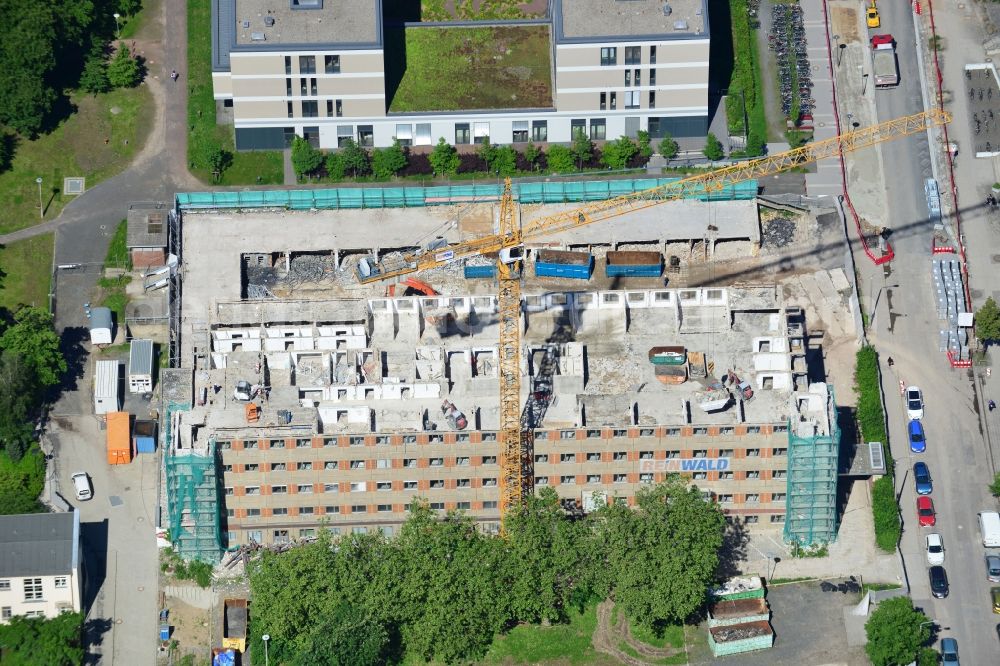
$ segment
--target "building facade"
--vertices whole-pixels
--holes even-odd
[[[428,23],[401,22],[384,14],[381,0],[234,0],[213,0],[213,92],[223,116],[232,116],[238,150],[285,148],[297,134],[319,147],[336,148],[350,138],[363,146],[388,146],[395,140],[407,146],[432,146],[441,138],[457,146],[481,143],[508,144],[567,142],[579,131],[596,141],[648,131],[654,139],[668,133],[678,137],[703,136],[707,130],[709,57],[709,29],[706,0],[550,0],[544,14],[522,20],[497,22],[467,21]],[[448,80],[437,81],[442,89],[426,97],[410,94],[406,77],[435,82],[437,69],[406,55],[419,31],[467,31],[479,53],[522,51],[533,54],[526,60],[497,65],[497,72],[471,68],[468,75],[482,78],[462,83],[502,89],[505,94],[479,100],[468,94],[447,100]],[[460,58],[459,54],[441,52],[440,58]],[[523,94],[525,88],[535,88],[535,95]],[[540,49],[530,46],[543,39]]]
[[[54,617],[63,612],[81,611],[83,583],[80,558],[80,530],[79,511],[73,512],[0,516],[0,622],[7,623],[13,615],[29,617]]]

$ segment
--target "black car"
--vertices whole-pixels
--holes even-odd
[[[947,577],[944,567],[940,566],[933,566],[929,568],[929,577],[932,594],[936,598],[944,598],[948,596],[949,588]]]

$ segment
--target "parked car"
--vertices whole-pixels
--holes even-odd
[[[955,666],[959,666],[959,662],[957,641],[953,638],[941,638],[941,651],[942,663]]]
[[[872,0],[871,4],[866,10],[866,22],[868,28],[880,28],[880,17],[874,0]]]
[[[925,462],[916,462],[913,467],[915,490],[918,495],[928,495],[932,493],[933,489],[932,480],[929,473],[929,468]]]
[[[88,475],[83,471],[72,474],[71,478],[75,491],[77,500],[84,501],[88,500],[92,498],[92,487]]]
[[[907,414],[909,419],[914,420],[919,420],[923,418],[924,414],[924,406],[921,388],[914,386],[906,387],[906,392]]]
[[[1000,587],[992,587],[990,590],[992,602],[992,609],[995,614],[1000,614]],[[998,632],[1000,632],[1000,627],[998,627]]]
[[[996,555],[987,555],[985,558],[986,569],[987,573],[987,579],[991,582],[1000,582],[1000,556]]]
[[[949,589],[947,577],[944,567],[939,565],[929,567],[929,578],[932,595],[936,598],[944,598],[948,596]]]
[[[926,534],[926,552],[927,560],[929,565],[943,565],[945,558],[945,554],[941,535],[937,533]]]
[[[911,452],[916,453],[922,453],[926,451],[926,442],[924,432],[921,421],[917,420],[910,420],[908,424],[908,428],[910,447]]]
[[[916,503],[917,507],[918,521],[920,526],[934,526],[936,523],[936,517],[933,503],[930,497],[926,496],[919,496]]]

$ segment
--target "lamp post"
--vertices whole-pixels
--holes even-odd
[[[898,288],[899,284],[895,284],[891,285],[881,285],[874,299],[871,316],[871,329],[875,331],[875,322],[878,310],[879,301],[883,290]]]
[[[38,186],[40,216],[40,218],[44,220],[44,208],[42,196],[42,184],[43,180],[42,177],[37,177],[35,182]]]
[[[265,660],[265,666],[269,666],[268,649],[268,643],[270,639],[269,634],[263,634],[261,638],[264,644]]]
[[[834,34],[833,38],[835,42],[837,50],[837,66],[839,67],[841,63],[842,51],[843,48],[846,48],[846,44],[842,44],[839,42],[840,36],[839,34]]]
[[[116,11],[113,15],[116,22],[116,39],[120,41],[120,19],[121,15]]]

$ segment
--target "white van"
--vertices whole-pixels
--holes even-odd
[[[1000,513],[993,511],[985,511],[978,513],[980,530],[984,547],[989,548],[1000,548]]]
[[[77,472],[72,475],[71,479],[75,488],[77,500],[84,501],[92,499],[92,488],[88,477],[85,472]]]

